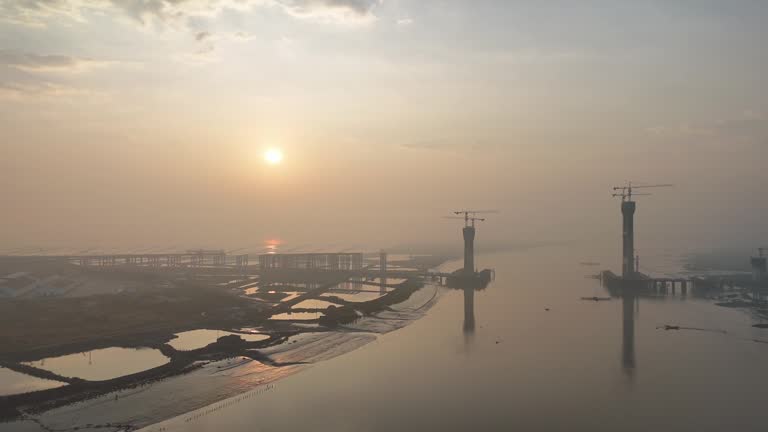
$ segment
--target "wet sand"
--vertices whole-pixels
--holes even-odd
[[[261,354],[280,366],[272,366],[263,362],[241,357],[220,360],[212,362],[185,374],[129,389],[109,393],[93,399],[72,404],[45,412],[35,417],[47,427],[58,429],[78,427],[85,431],[82,418],[93,424],[129,424],[133,427],[144,427],[187,412],[190,417],[196,416],[192,411],[214,404],[225,399],[244,399],[244,395],[312,366],[355,350],[376,340],[379,334],[386,333],[403,327],[425,315],[438,299],[436,286],[425,286],[403,303],[392,306],[391,311],[385,311],[361,319],[352,325],[340,327],[334,331],[314,332],[292,336],[281,343],[258,350]]]
[[[376,335],[400,328],[421,317],[436,300],[436,290],[429,288],[420,289],[420,285],[405,280],[398,288],[375,300],[360,303],[347,302],[342,306],[330,306],[337,311],[357,310],[354,323],[344,324],[329,320],[332,328],[297,325],[290,322],[271,321],[270,339],[254,342],[244,342],[234,333],[211,345],[189,351],[178,351],[168,344],[159,345],[163,353],[171,358],[171,362],[164,366],[103,382],[87,382],[47,393],[41,392],[10,397],[5,401],[33,407],[32,412],[42,412],[34,417],[47,427],[81,427],[78,418],[100,418],[101,414],[95,411],[106,402],[110,403],[112,413],[124,410],[132,415],[111,415],[109,423],[122,425],[143,426],[241,393],[252,386],[273,381],[296,372],[306,365],[326,360],[356,349],[376,339]],[[220,362],[230,362],[233,355],[249,361],[226,367],[226,374]],[[134,416],[136,406],[145,404],[153,410],[138,417]],[[416,300],[418,309],[398,313],[399,302],[406,308]],[[321,287],[317,293],[297,297],[293,302],[298,303],[323,292],[326,288]],[[188,385],[196,389],[186,392],[180,389]],[[183,397],[174,396],[178,391]],[[36,397],[44,404],[37,404]]]

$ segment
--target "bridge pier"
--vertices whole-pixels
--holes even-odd
[[[622,238],[623,240],[622,275],[625,279],[632,278],[636,272],[634,254],[634,216],[636,208],[636,203],[632,201],[622,202],[621,209],[623,217],[623,233]]]
[[[463,228],[464,246],[464,274],[474,274],[475,270],[474,263],[474,248],[475,230],[474,226],[467,226]]]

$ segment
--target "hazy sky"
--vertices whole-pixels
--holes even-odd
[[[768,245],[766,190],[768,183],[768,1],[685,0],[601,1],[317,0],[0,0],[0,249],[28,245],[127,246],[142,245],[250,246],[272,237],[295,243],[384,246],[411,241],[433,241],[456,235],[456,224],[439,217],[459,207],[500,208],[479,234],[496,242],[605,239],[618,241],[618,202],[609,196],[609,188],[626,180],[677,184],[639,203],[639,230],[665,244],[712,246],[725,243]],[[270,147],[283,149],[284,163],[268,166],[261,155]]]

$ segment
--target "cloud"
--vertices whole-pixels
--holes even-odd
[[[254,39],[256,37],[254,34],[247,32],[241,31],[237,31],[239,32],[230,33],[228,34],[230,40],[235,40],[246,41]]]
[[[0,50],[0,99],[19,101],[70,101],[87,98],[92,101],[95,95],[101,97],[105,93],[86,88],[73,86],[65,81],[72,81],[72,75],[65,78],[61,74],[73,74],[87,71],[97,68],[105,67],[118,62],[82,58],[66,55],[48,55],[12,50]]]
[[[75,97],[80,98],[95,94],[93,92],[57,83],[41,81],[42,82],[22,82],[18,81],[4,82],[0,81],[0,99],[7,100],[7,99],[16,100],[33,100],[52,99],[68,97]]]
[[[145,27],[154,26],[159,28],[170,27],[185,28],[191,18],[211,18],[217,16],[224,10],[248,10],[257,5],[266,4],[269,0],[137,0],[92,0],[96,3],[101,3],[101,9],[112,9],[120,11],[129,18]]]
[[[28,72],[81,72],[95,68],[107,66],[115,62],[97,60],[85,58],[80,58],[64,55],[43,55],[26,52],[7,50],[0,50],[0,66],[5,66],[14,68]]]
[[[244,31],[230,32],[220,32],[214,33],[206,31],[197,32],[194,37],[197,42],[206,43],[210,43],[223,41],[242,42],[251,40],[255,38],[255,35]]]
[[[173,59],[178,62],[194,66],[201,66],[217,62],[219,61],[218,57],[214,54],[214,46],[206,46],[193,53],[186,53],[174,55]]]
[[[197,48],[192,54],[184,53],[174,56],[174,59],[184,63],[198,65],[210,63],[218,61],[218,58],[214,54],[219,42],[246,42],[256,37],[249,33],[241,31],[235,32],[228,32],[212,33],[208,31],[199,31],[193,36],[197,44]]]
[[[144,27],[187,27],[191,18],[215,17],[225,10],[235,10],[246,11],[258,7],[275,7],[296,18],[313,20],[330,23],[355,24],[374,21],[373,9],[383,0],[1,0],[0,5],[0,16],[3,20],[15,23],[36,26],[44,26],[53,17],[64,16],[76,21],[85,22],[88,13],[116,11]]]
[[[442,151],[449,150],[455,146],[448,144],[444,142],[434,141],[418,141],[414,142],[402,144],[402,147],[411,150],[425,150]]]
[[[656,137],[669,139],[690,141],[695,140],[701,144],[712,143],[742,143],[751,144],[764,142],[768,136],[768,115],[750,110],[746,110],[740,113],[720,119],[706,122],[686,122],[677,124],[656,126],[645,129],[647,133]]]
[[[65,16],[76,21],[84,21],[83,17],[81,12],[90,6],[91,3],[98,3],[87,0],[4,0],[0,2],[0,16],[2,20],[18,24],[33,26],[44,26],[47,19],[56,16]]]
[[[409,26],[413,24],[414,22],[414,20],[410,18],[401,18],[396,21],[396,24],[399,26]]]
[[[331,22],[347,24],[364,24],[374,21],[376,18],[373,12],[375,8],[383,0],[275,0],[275,3],[280,6],[290,15],[298,18],[315,20],[322,22]]]
[[[204,31],[197,33],[195,36],[195,40],[199,42],[209,38],[211,37],[211,33],[206,31]]]
[[[400,146],[406,149],[417,151],[427,151],[444,152],[457,153],[470,152],[489,149],[492,145],[491,143],[478,140],[474,141],[457,141],[453,139],[432,139],[405,143]]]

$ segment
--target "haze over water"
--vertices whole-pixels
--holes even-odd
[[[641,298],[630,310],[634,310],[634,350],[624,328],[625,308],[621,298],[598,302],[580,300],[582,296],[608,296],[596,280],[583,277],[595,269],[578,264],[579,249],[549,247],[479,256],[479,266],[496,268],[496,280],[487,290],[474,293],[475,331],[464,331],[464,293],[448,289],[424,318],[365,347],[278,382],[274,390],[187,422],[189,414],[145,429],[199,431],[221,428],[234,431],[267,431],[298,430],[309,425],[316,431],[360,430],[381,431],[404,430],[576,430],[605,431],[628,430],[723,431],[738,425],[738,431],[765,430],[761,411],[767,390],[756,382],[768,360],[768,345],[751,341],[765,336],[766,331],[750,327],[753,321],[745,312],[716,306],[711,301],[689,297]],[[691,330],[666,331],[655,328],[666,323],[724,331],[728,333]],[[451,268],[461,264],[456,261],[445,266]]]
[[[768,246],[768,48],[768,0],[0,0],[0,309],[1,417],[0,430],[145,428],[149,431],[315,431],[500,430],[677,431],[764,430],[768,330],[750,327],[766,317],[767,274],[743,272],[758,248]],[[639,271],[652,277],[683,275],[683,258],[701,251],[704,262],[742,279],[727,308],[693,294],[586,301],[581,297],[609,297],[592,275],[608,268],[620,274],[622,223],[616,188],[629,184],[674,184],[637,195],[634,243],[626,242],[626,264],[639,255]],[[399,274],[377,288],[376,252],[429,258],[405,261],[422,272],[440,259],[461,256],[461,221],[442,218],[494,208],[477,227],[477,267],[496,269],[496,280],[485,291],[420,291],[422,273]],[[286,268],[257,267],[257,254],[342,253],[346,258],[279,260]],[[251,392],[176,418],[168,418],[240,392]],[[343,289],[322,293],[326,278],[338,278]],[[460,262],[449,262],[442,270],[461,269]],[[369,291],[345,290],[367,282]],[[240,327],[257,331],[238,339]]]

